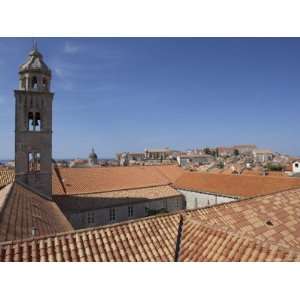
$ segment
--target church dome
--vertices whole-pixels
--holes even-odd
[[[90,159],[96,159],[97,161],[98,158],[93,148],[92,151],[89,156]]]
[[[41,53],[35,48],[29,54],[28,58],[26,62],[20,66],[19,72],[20,74],[30,72],[37,72],[49,75],[50,76],[51,75],[51,71],[48,66],[47,66],[43,60],[43,57]]]

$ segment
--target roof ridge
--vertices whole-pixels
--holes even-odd
[[[64,193],[64,194],[68,194],[66,192],[66,189],[64,185],[62,177],[60,173],[59,168],[57,165],[56,161],[53,158],[52,162],[54,163],[54,169],[56,176],[57,174],[58,180],[61,186]]]
[[[233,205],[238,202],[243,201],[250,200],[255,198],[259,198],[260,196],[252,197],[245,199],[241,199],[231,202],[218,204],[211,207],[198,208],[186,210],[181,210],[174,212],[166,213],[137,219],[129,220],[122,222],[93,227],[86,228],[78,230],[73,230],[62,232],[40,236],[32,237],[25,239],[15,240],[3,242],[0,242],[0,245],[6,245],[34,241],[50,238],[59,237],[74,234],[79,234],[85,232],[93,231],[127,225],[161,218],[170,217],[174,216],[179,217],[182,215],[186,218],[197,218],[197,216],[190,215],[192,211],[198,211],[206,213],[208,209],[216,209],[220,207],[224,207]],[[281,191],[273,194],[279,194],[287,191]],[[284,248],[284,246],[280,245],[275,246]],[[200,223],[204,226],[204,224]],[[300,250],[299,253],[300,255]]]
[[[73,196],[86,195],[99,194],[112,192],[127,191],[134,190],[138,190],[152,188],[159,187],[168,186],[174,189],[175,191],[174,187],[171,186],[170,183],[168,184],[161,184],[157,185],[145,186],[133,188],[117,189],[101,191],[87,192],[72,194],[74,193],[69,193],[65,195],[55,194],[53,195],[58,196]]]
[[[174,216],[182,214],[186,214],[185,213],[184,209],[179,211],[173,212],[154,215],[153,216],[143,217],[136,219],[129,220],[121,222],[110,224],[102,225],[94,227],[90,227],[81,229],[76,229],[68,231],[50,234],[46,235],[42,235],[23,239],[0,242],[0,246],[5,245],[14,244],[33,241],[42,240],[42,239],[58,237],[67,235],[80,233],[92,231],[109,228],[112,228],[129,224],[137,223],[151,220],[161,218]]]

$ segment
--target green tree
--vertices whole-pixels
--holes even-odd
[[[238,156],[240,154],[238,149],[234,149],[234,152],[233,152],[235,156]]]
[[[203,149],[204,153],[208,155],[212,154],[211,153],[211,150],[207,147]]]
[[[282,171],[283,167],[279,164],[275,164],[270,162],[268,164],[267,162],[266,169],[269,171]]]
[[[219,163],[218,161],[217,167],[221,169],[224,169],[224,163],[225,162],[221,161]]]

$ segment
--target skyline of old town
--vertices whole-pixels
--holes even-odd
[[[169,148],[183,151],[196,148],[229,146],[236,144],[256,144],[258,147],[296,156],[300,155],[299,144],[295,140],[299,91],[296,78],[300,69],[299,65],[300,42],[296,39],[164,39],[154,38],[150,39],[134,38],[129,39],[99,38],[38,38],[38,46],[53,67],[54,88],[55,90],[53,156],[58,159],[86,157],[94,146],[100,158],[113,158],[119,151],[138,152],[148,148]],[[0,159],[13,159],[13,103],[11,90],[15,88],[16,75],[13,71],[20,63],[22,54],[31,48],[32,39],[0,38],[1,73],[5,72],[4,80],[0,82],[1,129],[0,138],[7,141],[1,148]],[[74,120],[75,115],[81,122]],[[80,136],[81,143],[77,143]]]

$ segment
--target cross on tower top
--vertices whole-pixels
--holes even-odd
[[[33,50],[37,51],[37,40],[35,39],[33,39]]]

